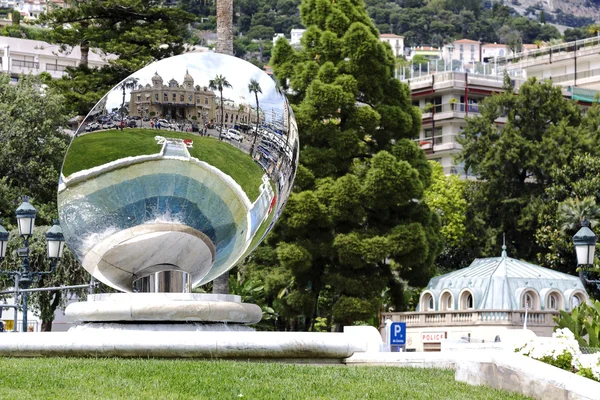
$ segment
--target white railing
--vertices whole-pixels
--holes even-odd
[[[436,327],[455,326],[478,325],[504,325],[523,326],[525,319],[525,310],[474,310],[472,311],[466,310],[450,311],[413,312],[391,313],[381,313],[381,323],[383,327],[387,318],[394,322],[404,322],[410,327]],[[559,315],[559,312],[555,310],[549,311],[527,311],[527,326],[554,326],[555,324],[553,317]]]
[[[546,56],[551,57],[555,55],[565,54],[580,50],[594,46],[600,45],[600,36],[595,36],[595,37],[559,44],[553,46],[543,47],[536,49],[523,51],[509,56],[495,58],[495,61],[499,64],[504,64],[510,62],[515,62],[533,59]]]

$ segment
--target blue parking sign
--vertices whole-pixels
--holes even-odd
[[[390,335],[389,344],[396,346],[404,346],[406,343],[406,322],[394,322],[390,324],[390,329],[389,333]]]

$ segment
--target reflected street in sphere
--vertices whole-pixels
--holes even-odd
[[[156,62],[135,73],[113,88],[93,109],[79,128],[70,146],[64,161],[58,193],[59,215],[67,244],[85,268],[97,279],[121,291],[188,291],[193,287],[210,281],[228,270],[250,253],[270,230],[280,214],[290,192],[298,161],[298,132],[295,120],[287,99],[268,75],[250,63],[230,56],[212,53],[196,53],[177,56]],[[177,271],[169,279],[181,281],[178,288],[147,288],[149,281],[143,279],[168,272]]]

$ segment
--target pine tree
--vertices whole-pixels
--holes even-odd
[[[258,249],[244,270],[246,274],[259,276],[264,282],[274,307],[281,317],[279,328],[310,330],[317,317],[327,319],[329,326],[337,329],[357,321],[375,322],[378,311],[387,300],[381,296],[389,292],[389,301],[396,310],[404,308],[403,290],[405,283],[424,285],[432,272],[434,259],[440,249],[439,220],[422,199],[424,190],[431,182],[431,169],[422,151],[409,139],[418,136],[421,118],[419,110],[412,106],[409,88],[394,78],[394,60],[390,46],[378,41],[378,33],[365,11],[362,0],[305,0],[300,7],[302,19],[307,29],[301,41],[302,47],[296,51],[282,38],[276,43],[271,63],[281,87],[289,93],[300,131],[301,153],[295,191],[290,197],[283,216],[264,246]]]

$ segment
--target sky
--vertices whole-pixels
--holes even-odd
[[[239,104],[243,102],[255,106],[255,100],[254,93],[248,92],[248,84],[251,78],[259,82],[262,92],[258,94],[259,105],[262,110],[270,112],[273,108],[277,114],[281,115],[284,108],[284,97],[278,94],[275,88],[275,82],[263,71],[247,61],[231,56],[209,52],[189,53],[164,59],[153,63],[136,72],[130,76],[139,79],[138,84],[151,84],[152,78],[156,72],[163,78],[163,84],[167,86],[170,79],[175,79],[179,84],[183,83],[184,76],[187,70],[194,79],[194,85],[208,86],[210,80],[219,74],[224,76],[233,88],[224,88],[223,93],[224,98],[232,100]],[[109,92],[106,107],[109,110],[120,107],[122,100],[122,90],[117,85]],[[129,88],[126,92],[126,101],[129,101]],[[219,96],[218,90],[214,92]]]

